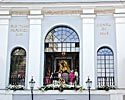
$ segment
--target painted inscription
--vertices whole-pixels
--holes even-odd
[[[10,32],[15,33],[17,37],[18,36],[23,36],[23,34],[28,32],[28,27],[30,27],[26,24],[11,24],[10,27]]]
[[[98,23],[97,26],[98,29],[99,27],[100,31],[100,35],[108,35],[110,33],[108,31],[111,26],[111,24],[109,23]]]

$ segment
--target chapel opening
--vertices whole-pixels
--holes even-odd
[[[74,80],[77,80],[77,84],[79,84],[79,54],[80,48],[79,43],[79,39],[78,35],[75,30],[67,26],[56,26],[48,32],[45,38],[45,42],[44,57],[45,57],[44,64],[44,85],[51,84],[57,84],[60,77],[63,78],[64,78],[63,76],[67,75],[67,79],[65,79],[66,84],[71,84],[70,79],[70,73],[73,73],[74,75],[74,79],[72,80],[72,84],[74,84]],[[65,74],[65,75],[62,74],[66,73]]]

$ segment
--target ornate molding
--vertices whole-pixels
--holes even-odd
[[[29,15],[30,13],[30,11],[28,9],[24,8],[14,8],[10,10],[10,14],[13,15]]]
[[[50,9],[44,9],[42,10],[42,14],[47,15],[78,15],[83,13],[83,10],[81,9],[74,9],[76,8],[72,9],[62,9],[58,8],[60,9],[56,8],[50,8],[52,9],[48,8]]]
[[[99,14],[111,14],[115,13],[115,9],[111,7],[97,7],[96,9],[95,7],[94,13]]]

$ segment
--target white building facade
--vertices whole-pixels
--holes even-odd
[[[63,0],[59,2],[55,0],[56,1],[46,0],[48,1],[36,0],[37,1],[27,0],[24,1],[20,0],[1,0],[0,3],[0,44],[0,66],[1,70],[0,77],[0,99],[3,100],[30,100],[30,88],[29,83],[30,82],[32,75],[35,81],[34,94],[34,100],[50,100],[50,96],[52,100],[75,100],[79,98],[79,100],[84,100],[88,99],[88,93],[86,85],[86,81],[88,76],[92,82],[91,93],[91,100],[125,100],[125,81],[124,79],[125,71],[124,65],[125,67],[125,48],[124,44],[125,40],[125,29],[124,31],[125,23],[125,2],[117,0],[111,1],[106,0],[104,1],[99,0],[93,1],[82,0],[76,1],[78,0],[67,1]],[[54,82],[50,78],[53,73],[61,71],[66,71],[62,67],[63,66],[64,68],[66,63],[66,70],[69,73],[73,70],[74,72],[77,68],[78,73],[78,77],[77,86],[82,86],[86,89],[83,91],[65,90],[61,93],[56,90],[50,90],[42,92],[37,88]],[[24,86],[24,90],[20,90],[14,91],[6,88],[10,85],[15,86]],[[102,90],[98,90],[101,88],[105,89],[106,86],[112,88],[108,91]],[[69,79],[67,83],[69,85]]]

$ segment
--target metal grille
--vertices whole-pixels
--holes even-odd
[[[106,47],[104,47],[100,48],[97,52],[97,83],[98,87],[105,86],[103,87],[108,86],[114,86],[115,85],[114,72],[114,56],[113,52],[110,48]]]
[[[10,71],[10,75],[9,84],[14,85],[25,85],[25,76],[26,62],[26,53],[24,49],[22,48],[16,48],[12,51],[11,56],[11,60]]]

